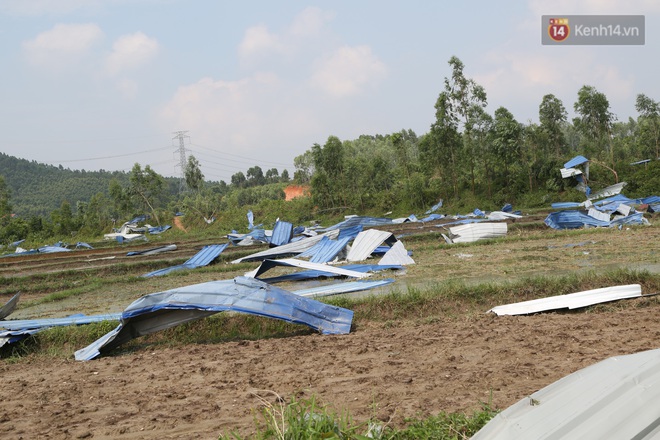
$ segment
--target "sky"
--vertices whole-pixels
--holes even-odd
[[[571,118],[579,88],[589,84],[608,97],[611,112],[622,122],[636,116],[635,99],[640,92],[660,102],[660,3],[656,0],[599,0],[437,1],[349,0],[317,1],[293,0],[247,0],[242,2],[219,0],[0,0],[0,127],[4,135],[0,152],[16,157],[75,170],[130,171],[136,162],[166,176],[181,177],[181,140],[186,156],[196,156],[206,180],[231,182],[231,175],[257,165],[265,172],[273,168],[294,175],[294,158],[334,135],[343,140],[410,129],[420,136],[427,133],[435,117],[434,105],[450,72],[448,60],[455,55],[465,64],[464,74],[486,88],[489,112],[504,106],[522,123],[538,122],[538,108],[544,95],[552,93],[562,101]],[[542,15],[618,14],[645,15],[645,44],[636,46],[542,46]]]

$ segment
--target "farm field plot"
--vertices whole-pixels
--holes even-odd
[[[378,274],[374,278],[394,277],[395,282],[383,290],[359,295],[378,297],[348,303],[355,313],[351,334],[323,336],[298,325],[278,336],[257,338],[236,336],[211,343],[202,339],[186,344],[167,344],[161,339],[144,338],[115,353],[85,363],[73,360],[74,345],[63,355],[35,352],[21,358],[5,357],[0,363],[3,386],[0,392],[0,437],[9,439],[48,438],[140,439],[145,438],[215,438],[234,429],[246,435],[254,429],[254,419],[265,400],[272,403],[312,397],[358,420],[378,419],[394,427],[404,426],[407,418],[423,418],[441,412],[470,412],[479,408],[482,401],[500,410],[572,372],[610,357],[660,347],[659,296],[649,296],[567,312],[561,311],[525,316],[497,316],[485,312],[503,301],[515,302],[534,298],[536,285],[566,282],[586,289],[639,282],[645,295],[660,291],[660,228],[656,225],[555,232],[536,220],[510,224],[506,238],[463,245],[446,245],[437,225],[404,224],[391,227],[417,262],[402,272]],[[174,252],[151,256],[126,257],[128,250],[145,249],[155,243],[0,259],[2,304],[19,290],[22,294],[18,309],[8,318],[21,319],[118,312],[144,294],[217,279],[231,279],[256,267],[258,263],[229,264],[232,259],[264,248],[229,247],[213,265],[162,277],[140,278],[146,272],[182,263],[205,245],[227,241],[174,239],[178,248]],[[392,298],[423,293],[431,298],[436,290],[439,296],[416,308],[413,302],[392,308]],[[495,284],[510,287],[492,298],[481,294],[451,295],[452,288],[469,293]],[[306,287],[290,283],[279,286],[290,290]]]

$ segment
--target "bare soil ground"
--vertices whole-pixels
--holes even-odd
[[[570,373],[609,357],[657,348],[660,337],[659,301],[643,298],[628,301],[626,307],[604,307],[567,313],[551,313],[517,317],[497,317],[487,313],[382,322],[362,322],[349,335],[327,336],[304,332],[297,336],[161,349],[144,348],[83,363],[37,356],[17,363],[0,360],[0,438],[7,439],[132,439],[215,438],[234,429],[245,435],[254,430],[254,419],[265,401],[274,404],[313,396],[338,411],[347,410],[355,421],[377,418],[394,427],[404,426],[406,418],[422,418],[442,412],[477,410],[481,401],[502,409]],[[584,268],[609,270],[614,266],[657,269],[660,256],[660,228],[652,227],[565,234],[548,230],[547,236],[533,237],[537,232],[518,231],[522,239],[493,244],[450,248],[424,242],[403,243],[413,251],[417,264],[396,280],[403,285],[457,278],[481,281],[539,274],[566,273]],[[90,254],[81,253],[76,260],[71,255],[3,263],[3,277],[89,266]],[[135,289],[143,290],[157,291],[218,276],[210,271],[188,277],[166,277]],[[22,318],[37,310],[47,317],[69,310],[65,300],[47,310],[25,308],[15,312]],[[106,307],[120,309],[131,298],[116,294]],[[96,257],[126,254],[122,251],[96,251]],[[113,264],[111,260],[98,260],[93,264]],[[185,248],[190,256],[197,243]]]

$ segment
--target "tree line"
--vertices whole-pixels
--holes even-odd
[[[277,217],[287,214],[289,221],[303,221],[323,212],[375,214],[420,212],[443,198],[446,206],[494,208],[509,202],[528,207],[546,206],[563,198],[574,199],[585,196],[575,191],[573,179],[562,179],[559,170],[567,160],[580,153],[592,161],[590,186],[595,190],[624,179],[627,183],[626,193],[637,198],[660,193],[660,103],[641,93],[636,98],[637,117],[618,122],[605,95],[589,84],[580,88],[573,106],[575,117],[570,121],[563,102],[552,94],[544,95],[539,105],[538,123],[521,123],[503,106],[488,114],[486,89],[464,75],[464,64],[455,56],[449,60],[450,75],[446,76],[434,107],[436,116],[427,133],[418,135],[410,129],[387,134],[363,135],[353,140],[341,140],[331,134],[323,145],[316,144],[294,159],[294,174],[274,168],[264,171],[258,165],[233,174],[230,183],[205,181],[202,164],[193,156],[188,157],[183,180],[161,176],[147,165],[135,164],[130,172],[95,172],[73,171],[0,155],[0,241],[6,242],[27,237],[65,237],[98,235],[134,216],[147,213],[154,224],[168,223],[176,212],[185,212],[189,219],[204,219],[202,226],[207,227],[222,216],[224,228],[232,228],[244,222],[246,206]],[[312,198],[284,205],[284,188],[291,183],[310,186]],[[653,159],[643,165],[630,165],[644,159]]]

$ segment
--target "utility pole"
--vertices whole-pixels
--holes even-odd
[[[186,135],[187,130],[181,131],[174,132],[175,136],[171,139],[178,139],[179,141],[178,149],[179,157],[179,166],[181,169],[181,173],[179,189],[180,193],[184,191],[186,187],[185,176],[185,171],[187,163],[186,155],[185,142],[185,138],[191,138]],[[176,149],[175,152],[176,155]]]

